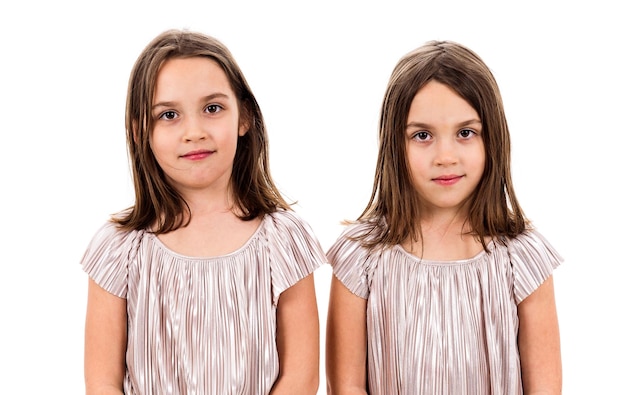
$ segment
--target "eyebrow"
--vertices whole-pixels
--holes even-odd
[[[218,98],[222,98],[227,99],[230,97],[227,94],[218,92],[219,93],[214,93],[203,97],[202,96],[201,101],[209,101],[214,100]],[[174,106],[178,102],[172,101],[164,101],[156,103],[150,107],[154,110],[155,108],[164,107],[170,107]]]
[[[457,127],[464,127],[475,124],[479,124],[483,125],[480,119],[469,119],[471,120],[462,121],[455,125]],[[424,128],[428,129],[432,127],[430,124],[421,122],[409,122],[406,127],[409,128],[411,127]]]

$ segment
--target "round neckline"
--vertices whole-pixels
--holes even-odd
[[[257,239],[269,216],[265,215],[251,236],[239,247],[233,251],[225,254],[213,256],[192,256],[179,253],[173,250],[163,243],[154,233],[148,232],[149,235],[157,247],[167,252],[167,253],[180,259],[195,261],[205,261],[220,260],[238,255],[243,252]]]
[[[409,252],[400,244],[397,244],[393,247],[412,261],[420,264],[424,264],[438,266],[444,266],[463,265],[470,264],[476,261],[482,260],[487,254],[487,250],[482,249],[476,254],[472,257],[462,259],[454,260],[436,260],[419,258],[419,257]],[[487,249],[491,252],[494,247],[494,241],[492,238],[487,244]]]

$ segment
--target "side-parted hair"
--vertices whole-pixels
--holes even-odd
[[[369,202],[358,220],[383,225],[381,231],[363,236],[362,241],[368,248],[377,245],[389,246],[401,243],[409,237],[417,241],[421,237],[419,198],[411,180],[410,169],[406,153],[406,131],[410,106],[416,94],[424,85],[433,80],[447,85],[469,103],[478,114],[482,123],[482,136],[486,153],[484,173],[468,204],[469,211],[468,220],[472,234],[486,247],[485,238],[502,236],[515,237],[530,226],[514,194],[511,173],[510,136],[499,88],[491,71],[477,54],[462,45],[449,41],[430,41],[401,58],[392,72],[383,101],[379,122],[379,150],[373,189]]]
[[[242,72],[229,50],[217,39],[200,33],[183,30],[167,30],[153,39],[140,54],[134,65],[129,78],[126,107],[126,136],[135,192],[135,205],[113,216],[112,220],[126,230],[149,229],[157,234],[170,232],[188,224],[191,214],[189,206],[178,192],[166,179],[152,152],[150,142],[154,124],[152,109],[158,73],[167,60],[177,58],[206,57],[216,62],[224,71],[238,102],[240,123],[249,125],[248,132],[238,138],[230,184],[233,194],[235,207],[243,220],[250,220],[279,209],[289,209],[289,205],[284,200],[271,178],[269,167],[267,134],[261,110]]]

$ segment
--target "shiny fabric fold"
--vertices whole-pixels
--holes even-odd
[[[514,239],[503,239],[489,243],[488,252],[482,251],[471,259],[446,262],[423,260],[412,255],[398,245],[384,249],[367,250],[351,238],[370,232],[372,224],[358,224],[349,226],[327,253],[335,276],[355,295],[367,299],[368,357],[368,382],[370,395],[409,394],[474,394],[522,395],[521,371],[517,343],[518,326],[517,305],[543,283],[563,260],[542,235],[535,231],[528,231]]]
[[[279,211],[265,217],[254,235],[237,251],[220,257],[202,258],[183,256],[170,250],[153,234],[143,231],[121,232],[111,223],[105,224],[93,238],[82,259],[83,268],[95,282],[111,293],[127,300],[128,321],[127,370],[124,383],[126,394],[255,394],[268,394],[279,372],[276,344],[276,308],[281,293],[326,262],[324,253],[308,224],[291,211]]]

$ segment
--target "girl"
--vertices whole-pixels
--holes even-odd
[[[384,97],[379,127],[380,147],[373,190],[369,203],[359,218],[345,230],[327,254],[333,269],[327,326],[327,373],[329,394],[500,394],[561,393],[560,345],[552,275],[562,258],[528,222],[515,196],[511,180],[509,132],[499,90],[491,72],[477,55],[460,44],[445,42],[430,42],[403,57],[393,71]]]
[[[154,39],[140,55],[130,75],[126,113],[127,142],[132,166],[136,198],[134,206],[117,214],[96,233],[81,262],[89,277],[85,340],[85,378],[87,394],[316,394],[319,377],[319,320],[312,272],[325,261],[325,255],[309,226],[291,211],[271,179],[268,165],[266,132],[261,111],[241,71],[228,49],[211,37],[187,31],[166,31]]]

